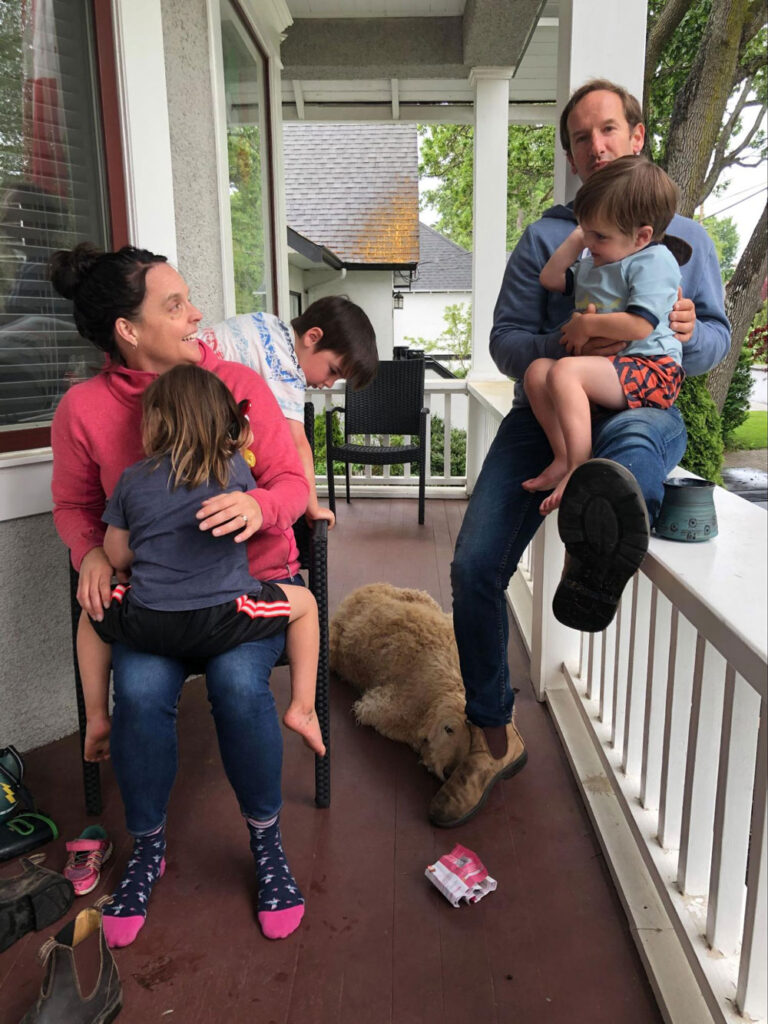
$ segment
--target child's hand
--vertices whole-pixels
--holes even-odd
[[[562,332],[560,343],[566,347],[567,352],[571,355],[577,355],[581,354],[582,349],[589,340],[591,336],[588,329],[588,321],[584,315],[578,312],[574,312],[570,321],[561,328]]]

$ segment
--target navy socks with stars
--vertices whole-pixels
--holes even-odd
[[[103,907],[103,931],[108,944],[111,948],[127,946],[132,943],[145,923],[148,900],[155,882],[165,872],[165,833],[163,827],[153,834],[135,839],[133,851],[126,867],[124,876],[113,897],[112,903]]]
[[[258,920],[264,936],[271,939],[284,938],[296,930],[304,914],[304,900],[290,871],[283,851],[278,817],[274,822],[265,826],[246,818],[251,838],[250,847],[255,859],[258,879]]]

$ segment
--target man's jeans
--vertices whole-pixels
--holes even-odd
[[[128,831],[135,836],[147,835],[165,823],[166,810],[178,766],[177,709],[188,666],[179,660],[139,652],[120,644],[113,644],[112,657],[114,676],[114,706],[112,719],[111,752],[114,770],[124,805]],[[281,810],[282,735],[274,700],[269,687],[270,673],[283,650],[285,637],[283,633],[238,647],[208,660],[204,670],[223,764],[244,816],[260,821],[269,821]],[[303,585],[300,577],[275,581]]]
[[[451,569],[454,625],[470,721],[479,726],[503,725],[510,720],[514,701],[507,660],[508,624],[505,592],[521,555],[543,520],[538,508],[546,493],[526,493],[521,482],[540,473],[553,457],[548,441],[529,407],[513,409],[504,419],[486,457],[459,533]],[[593,424],[593,457],[614,460],[631,470],[644,494],[651,523],[657,518],[663,495],[663,480],[682,458],[686,444],[686,430],[677,408],[662,410],[643,408],[597,419]]]

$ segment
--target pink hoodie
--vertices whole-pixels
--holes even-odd
[[[102,544],[106,527],[101,518],[107,500],[125,468],[144,457],[140,439],[141,395],[158,374],[109,365],[103,372],[66,392],[57,409],[52,423],[54,521],[59,535],[70,549],[73,566],[78,569],[87,551]],[[308,483],[287,423],[264,379],[250,369],[239,364],[220,360],[205,344],[200,344],[202,359],[198,365],[215,373],[231,390],[236,400],[251,399],[250,420],[254,436],[251,448],[257,460],[252,470],[257,486],[250,494],[260,505],[264,520],[262,528],[247,542],[250,573],[258,579],[279,579],[298,571],[298,554],[291,525],[307,507]]]

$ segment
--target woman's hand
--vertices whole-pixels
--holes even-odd
[[[111,604],[111,581],[113,573],[113,569],[102,547],[97,547],[90,550],[83,558],[80,569],[77,596],[78,603],[89,616],[97,621],[101,621],[103,617],[103,609]]]
[[[203,502],[200,509],[196,514],[200,530],[211,530],[214,536],[223,536],[241,530],[233,539],[238,543],[247,540],[262,527],[263,517],[260,506],[253,497],[243,491],[235,491],[210,498]]]

